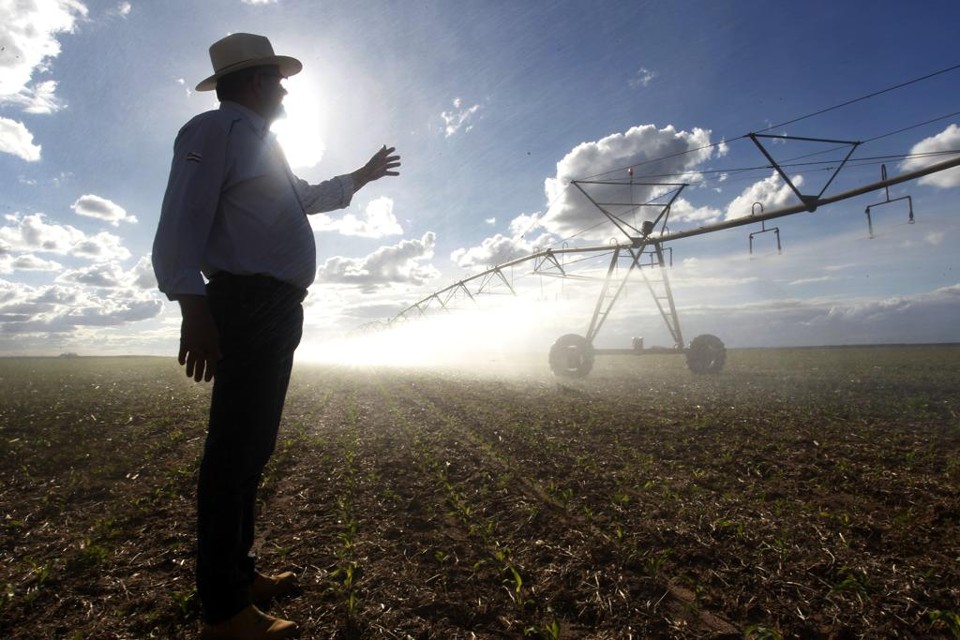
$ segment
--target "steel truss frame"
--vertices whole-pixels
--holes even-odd
[[[585,336],[570,334],[560,337],[550,353],[551,366],[558,375],[583,376],[589,372],[595,355],[662,353],[686,353],[688,364],[696,372],[695,363],[700,361],[700,372],[716,372],[722,367],[725,350],[718,338],[707,334],[695,338],[688,347],[684,341],[667,274],[665,255],[672,250],[667,243],[687,238],[760,223],[762,232],[774,230],[765,227],[766,221],[806,212],[881,189],[885,190],[886,200],[867,206],[868,223],[870,208],[908,198],[889,199],[889,187],[960,166],[960,156],[889,178],[884,167],[880,181],[828,196],[823,195],[859,143],[811,138],[792,138],[807,141],[850,144],[852,148],[819,193],[815,195],[802,195],[757,139],[763,137],[783,139],[788,137],[748,134],[799,198],[799,204],[759,213],[680,231],[670,231],[667,225],[671,207],[687,184],[683,183],[632,183],[665,190],[657,198],[667,198],[666,202],[629,203],[600,201],[583,188],[593,185],[625,185],[624,181],[572,181],[573,185],[612,223],[627,237],[628,241],[610,245],[548,249],[506,262],[459,281],[408,306],[387,322],[387,326],[407,320],[415,314],[420,317],[434,304],[445,311],[451,300],[461,293],[473,302],[480,294],[503,293],[517,295],[506,271],[532,262],[532,274],[572,279],[598,280],[597,278],[570,273],[564,258],[571,255],[608,253],[612,256]],[[628,280],[635,271],[641,274],[674,341],[673,348],[645,348],[635,341],[632,349],[593,349],[593,342],[617,302],[622,296]],[[646,221],[638,228],[612,209],[616,207],[660,207],[654,221]],[[630,259],[630,266],[615,285],[620,259]],[[656,278],[647,274],[651,267],[659,274]],[[913,217],[912,199],[910,199],[910,221]],[[650,262],[642,262],[644,256],[650,256]],[[664,290],[658,293],[657,284]]]

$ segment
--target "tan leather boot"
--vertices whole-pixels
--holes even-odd
[[[299,629],[295,623],[270,616],[262,612],[252,604],[230,619],[215,625],[203,625],[200,635],[200,640],[276,640],[294,637]]]
[[[289,571],[270,576],[257,572],[249,590],[250,601],[255,604],[264,605],[275,599],[295,593],[299,588],[297,577],[293,572]]]

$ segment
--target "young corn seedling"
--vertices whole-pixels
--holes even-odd
[[[355,581],[359,576],[360,573],[358,564],[353,561],[348,561],[333,572],[332,577],[338,580],[335,589],[337,594],[342,600],[346,607],[348,618],[353,619],[356,614],[358,606],[358,599]]]
[[[935,626],[945,626],[949,631],[955,640],[960,640],[960,613],[953,611],[948,611],[937,610],[929,612],[928,617]]]
[[[744,638],[747,640],[783,640],[783,636],[776,630],[762,625],[748,625],[744,631]]]
[[[533,627],[529,627],[524,630],[524,637],[532,637],[541,638],[545,640],[559,640],[560,636],[560,627],[557,621],[553,620],[549,624]]]

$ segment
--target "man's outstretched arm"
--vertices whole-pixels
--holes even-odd
[[[321,213],[344,208],[350,205],[354,193],[368,183],[384,176],[396,176],[400,173],[396,170],[400,165],[400,156],[395,154],[395,148],[383,146],[361,169],[312,185],[293,175],[293,184],[300,202],[307,214]]]

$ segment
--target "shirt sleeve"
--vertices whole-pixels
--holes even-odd
[[[183,295],[206,295],[201,269],[205,249],[217,211],[220,193],[225,177],[229,128],[214,118],[192,120],[181,130],[174,144],[174,155],[152,252],[152,261],[160,290],[172,301]]]
[[[317,184],[312,185],[299,178],[295,178],[295,189],[304,209],[307,214],[313,214],[345,208],[350,205],[354,191],[354,186],[352,178],[348,173]]]

